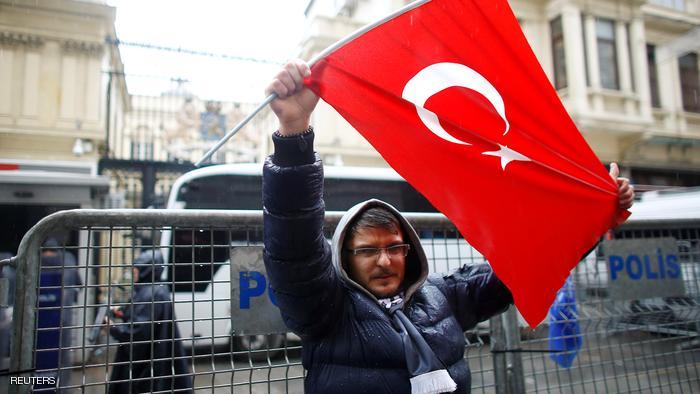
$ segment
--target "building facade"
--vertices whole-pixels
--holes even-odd
[[[105,43],[105,37],[114,37],[115,8],[105,5],[103,1],[43,0],[0,0],[0,214],[10,226],[6,226],[0,234],[0,251],[15,252],[22,235],[43,216],[60,209],[98,207],[110,180],[97,174],[98,156],[105,146],[105,129],[107,124],[117,122],[129,105],[125,85],[109,84],[109,70],[123,70],[118,48]],[[107,117],[106,103],[108,94],[112,96],[111,117]]]
[[[558,92],[567,110],[590,145],[604,163],[615,161],[621,164],[623,171],[642,187],[679,186],[700,185],[700,91],[698,61],[700,49],[700,0],[511,0],[510,4],[533,51]],[[352,0],[312,1],[307,6],[308,29],[302,48],[301,58],[308,59],[344,36],[410,2],[395,0]],[[314,115],[313,122],[316,128],[324,131],[318,134],[318,150],[330,164],[365,165],[385,165],[380,156],[330,107],[322,103]]]

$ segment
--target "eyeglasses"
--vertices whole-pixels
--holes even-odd
[[[388,257],[393,260],[402,257],[406,257],[410,249],[410,244],[401,244],[399,245],[395,245],[383,248],[367,248],[349,249],[345,249],[349,252],[354,256],[364,259],[378,259],[382,251],[385,251]]]

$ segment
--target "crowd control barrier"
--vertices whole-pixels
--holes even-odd
[[[0,385],[12,392],[104,393],[110,384],[125,382],[155,384],[148,376],[161,365],[186,365],[184,372],[169,366],[167,392],[179,392],[178,378],[189,377],[196,392],[249,393],[302,393],[305,372],[300,360],[301,341],[281,324],[262,263],[262,212],[256,211],[158,210],[75,210],[58,212],[42,220],[23,237],[17,257],[2,261],[3,273],[14,273],[0,280],[0,312],[12,319],[2,324],[10,328],[9,368],[0,372]],[[517,393],[700,392],[700,236],[700,223],[696,221],[631,222],[615,230],[573,270],[566,286],[560,292],[548,318],[534,330],[526,326],[514,307],[465,333],[465,356],[471,367],[473,393]],[[448,272],[463,265],[484,263],[484,258],[464,241],[451,223],[440,214],[406,214],[420,236],[433,273]],[[139,287],[131,269],[133,261],[144,252],[162,255],[165,271],[152,285],[166,287],[171,299],[154,301],[145,306],[154,319],[132,321],[112,309],[135,311],[144,303],[132,300]],[[61,256],[74,255],[78,265],[42,266],[45,239],[58,233],[66,236],[57,248]],[[121,342],[109,334],[111,326],[120,325],[134,329],[143,324],[148,334],[145,338],[135,335]],[[325,230],[329,239],[342,212],[328,212]],[[160,305],[175,312],[170,320],[161,320],[154,314]],[[129,371],[125,379],[109,382],[116,367]],[[145,349],[155,356],[143,362],[136,354]],[[7,300],[11,283],[15,290],[13,306]],[[80,280],[66,281],[66,275],[77,272]],[[164,354],[156,351],[164,342],[170,350]],[[165,326],[170,339],[156,336]],[[126,349],[126,357],[117,361],[117,354]]]

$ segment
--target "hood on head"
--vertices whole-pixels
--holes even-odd
[[[60,244],[58,240],[54,237],[50,237],[46,238],[42,245],[43,248],[50,249],[55,249],[60,247]]]
[[[423,284],[428,274],[428,265],[426,257],[418,236],[414,229],[398,210],[386,202],[374,198],[360,203],[349,209],[341,219],[337,226],[332,239],[332,259],[334,268],[341,279],[349,286],[359,289],[375,299],[377,298],[363,287],[350,278],[343,265],[342,254],[343,246],[350,226],[361,213],[370,208],[377,207],[382,207],[393,213],[401,226],[404,236],[404,241],[411,245],[406,262],[406,271],[404,281],[405,301],[409,299],[413,292]]]
[[[60,243],[57,238],[49,237],[43,243],[41,249],[41,266],[54,266],[58,267],[63,266],[73,265],[74,260],[71,254],[66,252],[64,248],[62,248]]]
[[[164,269],[164,261],[161,252],[156,250],[145,250],[133,261],[133,267],[139,269],[139,277],[133,281],[143,283],[158,282]]]

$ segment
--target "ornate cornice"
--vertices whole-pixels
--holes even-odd
[[[35,49],[40,48],[50,41],[59,43],[64,51],[68,53],[92,56],[102,56],[105,49],[103,43],[94,41],[83,41],[71,39],[52,38],[44,36],[8,31],[0,31],[0,46],[13,47],[23,47],[31,49]]]
[[[104,47],[102,43],[98,42],[94,42],[71,40],[62,41],[62,46],[64,51],[70,53],[81,54],[93,56],[101,56],[104,51]]]
[[[22,33],[13,32],[5,31],[0,31],[0,45],[5,46],[17,47],[18,46],[24,46],[30,48],[38,48],[44,45],[46,39],[40,36]]]

